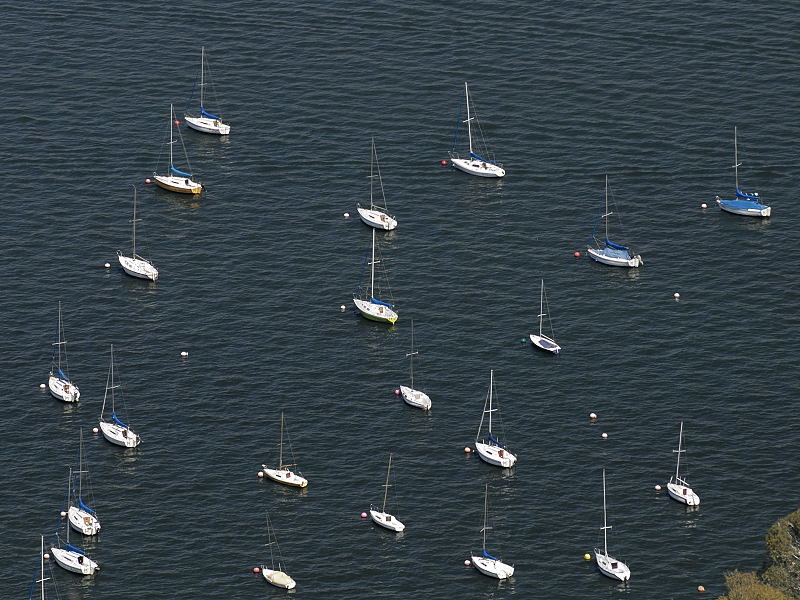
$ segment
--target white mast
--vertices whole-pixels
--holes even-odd
[[[45,536],[41,535],[41,548],[40,552],[41,566],[41,573],[39,582],[41,583],[41,600],[45,600],[45,587],[44,582],[50,579],[44,577],[44,537]]]
[[[608,559],[607,544],[607,531],[613,527],[607,525],[606,502],[606,492],[605,473],[605,469],[603,469],[603,516],[604,525],[602,528],[604,536],[604,554]]]
[[[376,229],[372,228],[372,259],[370,263],[371,267],[371,292],[370,290],[371,299],[375,297],[374,292],[374,274],[376,261],[375,260],[375,230]]]
[[[136,217],[136,202],[137,196],[136,187],[137,186],[133,185],[134,192],[133,207],[132,232],[132,258],[136,258],[135,233],[136,233],[135,229]]]
[[[539,324],[539,336],[542,337],[542,326],[543,318],[545,314],[543,311],[544,288],[543,279],[541,280],[540,303]]]
[[[170,115],[169,119],[170,125],[169,148],[169,155],[170,171],[168,175],[172,175],[173,163],[173,151],[172,147],[174,143],[173,136],[173,125],[174,113],[173,106],[171,103],[170,108]]]
[[[414,324],[412,318],[411,325],[411,351],[405,355],[410,358],[410,368],[411,384],[411,388],[414,389],[413,370],[413,356],[419,352],[414,351]]]
[[[735,158],[735,162],[734,166],[735,170],[735,176],[736,190],[739,191],[738,176],[738,167],[740,164],[738,161],[738,155],[737,128],[735,125],[734,132],[734,136]]]
[[[278,469],[281,470],[283,469],[282,457],[283,447],[283,442],[284,420],[284,414],[281,410],[281,426],[280,431],[279,454],[279,458]]]
[[[204,45],[201,48],[201,72],[200,95],[200,107],[202,112],[204,105]],[[202,113],[200,116],[203,117]]]
[[[389,484],[390,470],[391,468],[392,456],[390,453],[389,460],[387,470],[386,482],[384,485],[385,490],[384,493],[382,512],[386,513],[386,506]]]
[[[493,370],[490,370],[490,378],[489,401],[489,419],[488,430],[490,434],[492,431],[492,414],[493,410],[492,406],[493,378]]]
[[[473,153],[472,143],[471,136],[471,121],[469,100],[468,89],[468,85],[465,81],[465,91],[466,105],[467,117],[466,121],[468,128],[469,146],[470,158]]]
[[[682,435],[683,421],[680,425],[679,440],[679,449],[672,451],[677,454],[677,459],[675,479],[677,484],[679,482],[679,478],[680,458],[681,453],[685,452],[685,450],[682,450]]]
[[[484,520],[483,527],[481,531],[483,536],[483,548],[484,552],[486,548],[486,531],[491,528],[487,526],[488,499],[488,484],[485,484],[485,492],[484,515]]]

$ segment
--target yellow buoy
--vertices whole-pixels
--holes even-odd
[[[583,557],[585,561],[586,559],[587,561],[591,559],[591,555],[589,553],[585,553]]]

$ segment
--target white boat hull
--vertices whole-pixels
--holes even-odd
[[[598,568],[603,575],[616,580],[624,582],[630,580],[630,571],[626,564],[611,557],[595,549],[595,558]]]
[[[110,442],[117,445],[130,448],[138,446],[141,442],[141,438],[129,428],[122,427],[113,422],[106,422],[102,421],[98,424],[105,439]]]
[[[457,169],[469,174],[483,177],[498,178],[506,176],[503,168],[488,162],[485,162],[474,159],[451,158],[451,164]]]
[[[121,266],[126,273],[131,276],[142,279],[147,279],[153,281],[158,280],[158,271],[149,261],[144,259],[124,256],[118,252],[118,259]]]
[[[634,268],[644,265],[640,255],[637,255],[630,259],[626,259],[606,256],[596,249],[591,247],[586,249],[592,259],[603,264],[620,267]]]
[[[741,208],[727,204],[726,202],[718,197],[716,197],[716,201],[721,210],[733,214],[742,216],[763,217],[769,217],[771,214],[771,207],[764,205],[759,205],[761,208],[755,206],[746,208]]]
[[[68,520],[70,525],[74,530],[86,535],[96,535],[101,530],[101,526],[96,516],[75,506],[70,506],[68,510]]]
[[[401,532],[405,529],[405,525],[394,517],[393,515],[371,508],[369,512],[371,518],[374,523],[382,527],[395,532]]]
[[[353,299],[354,304],[362,316],[370,320],[381,322],[395,323],[398,318],[397,313],[387,306],[377,304],[356,298]]]
[[[487,463],[496,466],[507,468],[513,467],[517,460],[517,457],[509,451],[494,445],[476,441],[475,444],[476,450],[480,458]]]
[[[381,211],[376,209],[363,208],[358,205],[357,210],[362,221],[366,224],[377,229],[389,231],[393,230],[397,227],[398,223],[396,219]]]
[[[265,465],[262,465],[263,471],[266,476],[272,480],[285,485],[303,488],[308,485],[308,481],[303,477],[286,469],[273,469],[269,468]]]
[[[410,406],[424,410],[429,410],[432,404],[430,399],[426,393],[404,386],[400,386],[401,395],[405,403]]]
[[[68,571],[82,575],[91,575],[100,569],[99,565],[88,557],[80,553],[60,548],[52,547],[51,553],[57,564]]]
[[[162,188],[171,191],[179,193],[192,194],[196,195],[202,193],[202,185],[199,183],[184,177],[154,175],[154,179],[157,185]]]
[[[69,403],[78,402],[80,398],[80,392],[77,386],[69,382],[67,382],[51,374],[48,381],[48,388],[51,395],[57,399]]]
[[[296,587],[296,581],[283,571],[273,570],[262,566],[262,574],[266,581],[272,585],[280,588],[289,590]]]
[[[490,559],[483,556],[477,556],[473,555],[471,558],[471,564],[477,571],[487,576],[503,580],[511,577],[514,573],[514,567],[503,562],[497,559]]]
[[[672,482],[667,484],[667,489],[669,496],[675,500],[688,506],[698,506],[700,503],[700,498],[690,487]]]
[[[560,346],[553,340],[546,336],[534,334],[530,334],[530,339],[533,344],[539,348],[546,351],[550,352],[554,354],[559,354],[561,350]]]
[[[230,132],[230,125],[224,123],[220,120],[216,119],[212,119],[205,117],[199,117],[185,116],[185,121],[190,128],[205,133],[221,135],[228,135]]]

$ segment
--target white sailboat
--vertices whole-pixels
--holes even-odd
[[[122,402],[122,386],[115,382],[113,347],[111,344],[110,355],[110,363],[106,388],[102,405],[99,426],[104,438],[113,444],[130,448],[138,446],[141,441],[140,436],[133,431],[130,426],[121,420],[116,411],[116,398],[118,394]],[[105,407],[110,404],[110,420],[105,419]]]
[[[91,508],[85,503],[83,498],[84,476],[88,473],[88,469],[85,464],[83,455],[84,451],[83,436],[83,430],[81,427],[80,434],[78,469],[74,474],[77,475],[77,493],[68,498],[68,506],[67,515],[70,526],[77,531],[85,535],[95,535],[100,532],[101,526],[95,510]]]
[[[539,329],[538,334],[533,333],[529,336],[532,343],[540,349],[556,354],[560,354],[561,347],[554,341],[551,321],[549,315],[549,308],[546,297],[543,278],[541,282],[539,321]],[[543,332],[543,323],[546,316],[547,321],[549,336]]]
[[[270,549],[270,561],[269,566],[265,565],[261,565],[261,572],[266,581],[274,586],[285,589],[290,590],[296,587],[296,581],[284,571],[283,559],[278,545],[277,538],[268,513],[266,517],[267,525],[267,545]]]
[[[301,474],[291,471],[289,467],[296,466],[290,443],[289,446],[292,457],[291,463],[284,463],[283,460],[285,420],[283,411],[281,411],[278,467],[276,468],[269,468],[266,464],[262,464],[264,474],[271,479],[282,484],[290,486],[303,488],[307,486],[308,482]]]
[[[200,102],[198,112],[196,115],[185,114],[185,121],[189,127],[200,132],[221,135],[226,135],[230,133],[230,125],[223,122],[221,117],[214,114],[210,113],[205,110],[205,89],[210,83],[210,70],[204,47],[201,47],[200,84]]]
[[[133,205],[132,233],[131,252],[131,256],[124,256],[121,251],[117,250],[118,259],[120,264],[125,272],[133,277],[155,281],[158,279],[158,271],[150,261],[140,256],[136,252],[136,220],[137,195],[136,186],[132,186],[134,190]]]
[[[738,167],[742,165],[738,160],[738,152],[737,129],[735,126],[734,133],[734,138],[735,160],[734,164],[735,174],[735,199],[729,200],[722,199],[717,195],[715,199],[721,210],[734,214],[742,216],[767,217],[771,216],[771,207],[763,204],[758,193],[747,193],[742,191],[739,186],[738,175]]]
[[[608,177],[606,174],[605,181],[605,210],[598,220],[602,220],[604,224],[604,230],[605,234],[603,240],[598,240],[596,236],[597,222],[592,234],[592,236],[596,247],[588,247],[587,251],[592,259],[598,262],[612,266],[634,268],[643,265],[643,260],[639,254],[634,255],[630,248],[616,243],[609,238],[608,225],[608,218],[614,213],[609,211],[608,206]]]
[[[177,122],[175,116],[173,105],[170,105],[169,136],[168,149],[169,147],[169,165],[165,175],[160,175],[154,171],[153,176],[157,185],[164,189],[175,192],[189,194],[200,194],[203,188],[202,184],[193,180],[193,176],[190,172],[186,172],[178,169],[174,166],[173,153],[173,145],[179,140],[184,153],[185,160],[188,166],[188,159],[179,128],[177,131],[178,136],[177,140],[173,138],[173,125]]]
[[[388,231],[396,228],[398,223],[395,217],[389,215],[386,203],[386,199],[383,187],[378,157],[373,138],[372,143],[370,173],[370,202],[368,207],[362,207],[360,203],[357,203],[357,210],[362,221],[366,224],[374,228]],[[376,177],[378,179],[382,204],[377,204],[374,195],[374,181]]]
[[[480,133],[480,127],[470,101],[468,83],[465,81],[465,101],[467,118],[463,121],[467,126],[469,149],[468,156],[463,159],[456,150],[458,143],[458,131],[461,127],[457,127],[453,148],[450,152],[451,164],[456,168],[469,174],[484,177],[497,178],[505,176],[505,171],[500,165],[495,163],[492,156],[491,160],[485,157],[489,155],[488,149],[484,148],[476,150],[473,146],[472,120],[474,120]],[[481,144],[485,147],[485,141]],[[483,142],[482,133],[480,137]],[[481,151],[482,155],[477,153]]]
[[[390,454],[387,468],[386,481],[384,485],[384,493],[383,504],[381,508],[371,505],[369,511],[369,515],[373,522],[382,527],[395,532],[401,532],[405,529],[405,525],[394,516],[386,511],[387,502],[392,461],[392,455]]]
[[[484,575],[502,580],[513,576],[514,572],[514,566],[505,563],[499,558],[493,556],[486,550],[486,532],[492,528],[487,525],[488,505],[488,483],[485,488],[484,516],[483,525],[481,532],[483,537],[482,550],[480,554],[473,554],[471,557],[471,563],[474,568]]]
[[[610,578],[624,582],[629,580],[630,576],[630,570],[626,564],[608,555],[607,544],[607,533],[612,527],[607,525],[606,498],[605,469],[603,469],[603,520],[604,524],[602,528],[604,541],[603,551],[595,547],[594,551],[596,563],[601,573]]]
[[[370,273],[370,281],[368,286],[364,285],[360,285],[353,299],[354,305],[358,309],[362,316],[370,320],[381,322],[386,322],[393,324],[397,321],[398,317],[393,304],[377,298],[375,292],[375,265],[380,264],[381,260],[376,260],[375,255],[376,248],[375,243],[375,230],[373,227],[372,232],[372,249],[371,260],[369,261]]]
[[[681,454],[686,452],[682,447],[682,439],[683,423],[681,421],[679,435],[679,446],[677,450],[672,451],[677,454],[676,468],[675,475],[673,475],[667,485],[667,489],[669,496],[675,500],[688,506],[698,506],[700,503],[700,498],[692,489],[687,481],[680,476],[680,460]]]
[[[70,544],[69,537],[71,527],[66,524],[65,529],[66,540],[62,548],[60,537],[57,538],[58,545],[51,547],[51,552],[57,564],[67,570],[82,575],[91,575],[100,569],[99,565],[87,556],[83,550]],[[69,472],[67,498],[71,497],[72,472],[71,468]]]
[[[479,457],[489,464],[505,468],[513,467],[518,458],[506,448],[505,444],[498,439],[493,430],[493,413],[500,410],[494,407],[493,402],[494,383],[493,382],[493,369],[490,373],[490,385],[485,402],[481,420],[475,441],[475,447]],[[482,433],[484,422],[488,425],[485,436],[482,437]]]
[[[57,399],[70,403],[79,401],[80,397],[80,393],[79,389],[71,380],[69,376],[66,348],[67,343],[65,338],[62,317],[61,303],[59,300],[58,309],[58,322],[56,340],[52,345],[52,350],[51,367],[48,382],[48,388],[51,395]]]
[[[411,326],[411,351],[405,355],[409,358],[410,378],[410,386],[401,385],[400,390],[404,402],[410,406],[424,410],[430,410],[432,404],[428,395],[414,388],[414,380],[413,357],[419,353],[414,350],[414,324],[412,319]]]

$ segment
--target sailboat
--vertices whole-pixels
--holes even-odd
[[[392,455],[390,454],[387,468],[386,481],[384,485],[384,493],[383,504],[381,508],[372,505],[370,506],[369,515],[373,522],[382,527],[395,532],[401,532],[405,529],[405,525],[394,516],[386,511],[388,492],[390,486],[389,482],[392,462]]]
[[[386,202],[379,165],[378,157],[373,138],[372,141],[372,147],[370,171],[370,200],[369,207],[362,207],[358,202],[357,209],[361,220],[366,224],[377,229],[387,230],[387,231],[395,229],[398,223],[395,217],[389,215],[387,211]],[[373,192],[375,178],[377,178],[379,183],[382,205],[376,204]]]
[[[411,326],[411,351],[405,355],[409,358],[410,374],[410,386],[405,386],[401,385],[400,389],[403,400],[410,406],[424,410],[429,410],[432,404],[428,395],[421,391],[414,389],[414,380],[413,357],[419,353],[414,350],[414,324],[412,319]]]
[[[120,384],[115,383],[114,367],[113,346],[111,344],[110,355],[110,363],[106,388],[103,401],[99,423],[100,429],[105,439],[110,442],[117,445],[130,448],[138,446],[141,441],[140,436],[133,431],[130,426],[121,420],[117,414],[115,406],[117,393],[122,398],[122,392]],[[105,409],[108,403],[111,409],[110,422],[105,419]]]
[[[373,227],[372,232],[372,256],[369,262],[370,272],[370,281],[369,286],[363,286],[359,285],[359,289],[354,294],[353,302],[363,317],[373,321],[386,322],[393,324],[397,321],[398,317],[397,313],[393,310],[394,306],[393,304],[377,298],[375,294],[375,265],[381,262],[375,258],[375,230]]]
[[[554,354],[559,354],[562,348],[557,344],[553,338],[552,326],[548,312],[549,308],[546,297],[543,278],[541,282],[539,321],[539,329],[538,334],[533,333],[529,336],[531,341],[536,347]],[[543,322],[546,316],[550,336],[543,333]]]
[[[72,473],[77,476],[78,488],[76,494],[68,498],[68,503],[69,507],[67,513],[68,520],[73,529],[85,535],[94,535],[100,532],[101,526],[95,511],[84,502],[83,495],[83,489],[84,475],[88,473],[84,463],[83,454],[84,449],[83,438],[83,430],[81,427],[80,436],[78,468],[77,472]]]
[[[481,531],[483,539],[482,546],[482,550],[480,554],[473,554],[471,557],[471,565],[482,574],[499,579],[506,579],[514,575],[514,567],[491,555],[486,548],[486,533],[490,528],[487,523],[488,513],[488,484],[485,484],[484,520]]]
[[[158,279],[158,271],[150,261],[140,256],[136,252],[136,198],[137,200],[136,186],[132,186],[134,190],[133,203],[132,236],[131,256],[125,256],[118,249],[117,253],[119,262],[125,272],[133,277],[155,281]]]
[[[468,85],[465,81],[465,101],[467,118],[462,123],[466,122],[469,146],[469,152],[466,158],[462,158],[456,150],[458,143],[458,134],[461,122],[458,124],[454,138],[453,148],[449,153],[453,167],[472,175],[497,178],[505,176],[505,170],[492,159],[484,158],[489,155],[488,148],[479,150],[483,155],[477,153],[473,146],[472,120],[476,121],[479,133],[481,130],[477,120],[477,116],[473,114],[474,110],[470,102]],[[485,141],[481,144],[485,147]],[[481,132],[481,141],[483,137]]]
[[[57,399],[70,403],[79,401],[80,397],[80,393],[79,388],[70,380],[67,360],[66,345],[62,317],[61,303],[59,300],[58,309],[58,322],[56,340],[52,345],[51,369],[49,374],[48,387],[51,395]]]
[[[262,465],[263,471],[267,476],[274,481],[290,486],[303,488],[308,485],[308,481],[301,475],[292,471],[287,467],[296,466],[293,454],[291,463],[284,463],[283,459],[284,437],[285,423],[283,410],[281,411],[280,430],[279,453],[278,468],[269,468],[266,464]],[[291,451],[291,443],[290,445],[290,453]]]
[[[57,564],[66,570],[83,575],[91,575],[100,568],[97,563],[88,557],[83,550],[71,544],[69,540],[70,528],[68,524],[65,528],[66,539],[62,548],[60,538],[57,534],[57,545],[51,548],[51,552]],[[71,487],[73,476],[71,467],[69,473],[67,498],[71,498]]]
[[[682,447],[682,439],[683,423],[681,421],[679,435],[679,448],[672,451],[677,454],[676,468],[675,475],[671,477],[670,481],[667,485],[667,490],[670,497],[677,501],[690,506],[698,506],[700,503],[700,498],[692,489],[688,483],[680,475],[680,455],[686,451]]]
[[[613,213],[608,210],[608,177],[606,174],[605,181],[605,211],[598,220],[602,219],[605,227],[605,235],[602,241],[598,240],[596,236],[597,222],[592,234],[596,247],[589,247],[588,252],[591,258],[598,262],[613,266],[634,268],[643,265],[643,261],[640,255],[634,255],[630,248],[616,243],[610,240],[608,230],[608,219]]]
[[[189,127],[198,131],[211,134],[226,135],[230,133],[230,125],[223,123],[222,118],[205,110],[205,87],[210,84],[205,80],[210,78],[210,71],[204,47],[201,47],[200,84],[200,102],[197,116],[185,114],[185,121]]]
[[[179,140],[184,152],[185,159],[188,165],[188,159],[179,128],[177,140],[173,138],[173,125],[176,123],[173,105],[170,105],[170,118],[169,123],[170,127],[169,140],[168,144],[169,148],[169,165],[167,174],[163,175],[159,175],[154,172],[153,176],[156,183],[159,187],[174,192],[190,194],[200,194],[203,188],[202,184],[193,180],[191,173],[180,170],[174,166],[173,155],[173,145]]]
[[[715,199],[719,207],[724,211],[737,215],[759,217],[769,217],[771,214],[771,207],[760,203],[760,197],[758,193],[747,193],[742,191],[739,186],[738,175],[738,167],[742,165],[738,160],[738,154],[737,129],[735,126],[734,131],[734,139],[735,159],[734,163],[735,175],[735,192],[736,198],[729,200],[722,199],[717,195]]]
[[[493,370],[490,370],[490,385],[485,402],[481,420],[475,441],[475,448],[480,458],[491,465],[507,468],[513,467],[518,458],[506,448],[505,444],[498,439],[493,431],[493,419],[492,414],[500,409],[493,407],[493,393],[494,389]],[[481,434],[485,420],[488,426],[486,434],[483,438]]]
[[[296,587],[296,583],[293,578],[283,571],[284,567],[282,557],[275,533],[268,512],[266,517],[267,525],[267,545],[270,549],[270,565],[261,565],[261,572],[266,581],[277,587],[289,590]]]
[[[603,520],[604,524],[602,528],[604,541],[603,551],[595,547],[594,551],[596,563],[601,573],[613,579],[625,582],[629,580],[630,576],[630,570],[626,564],[608,555],[607,544],[607,531],[613,527],[607,525],[606,496],[605,469],[603,469]]]

